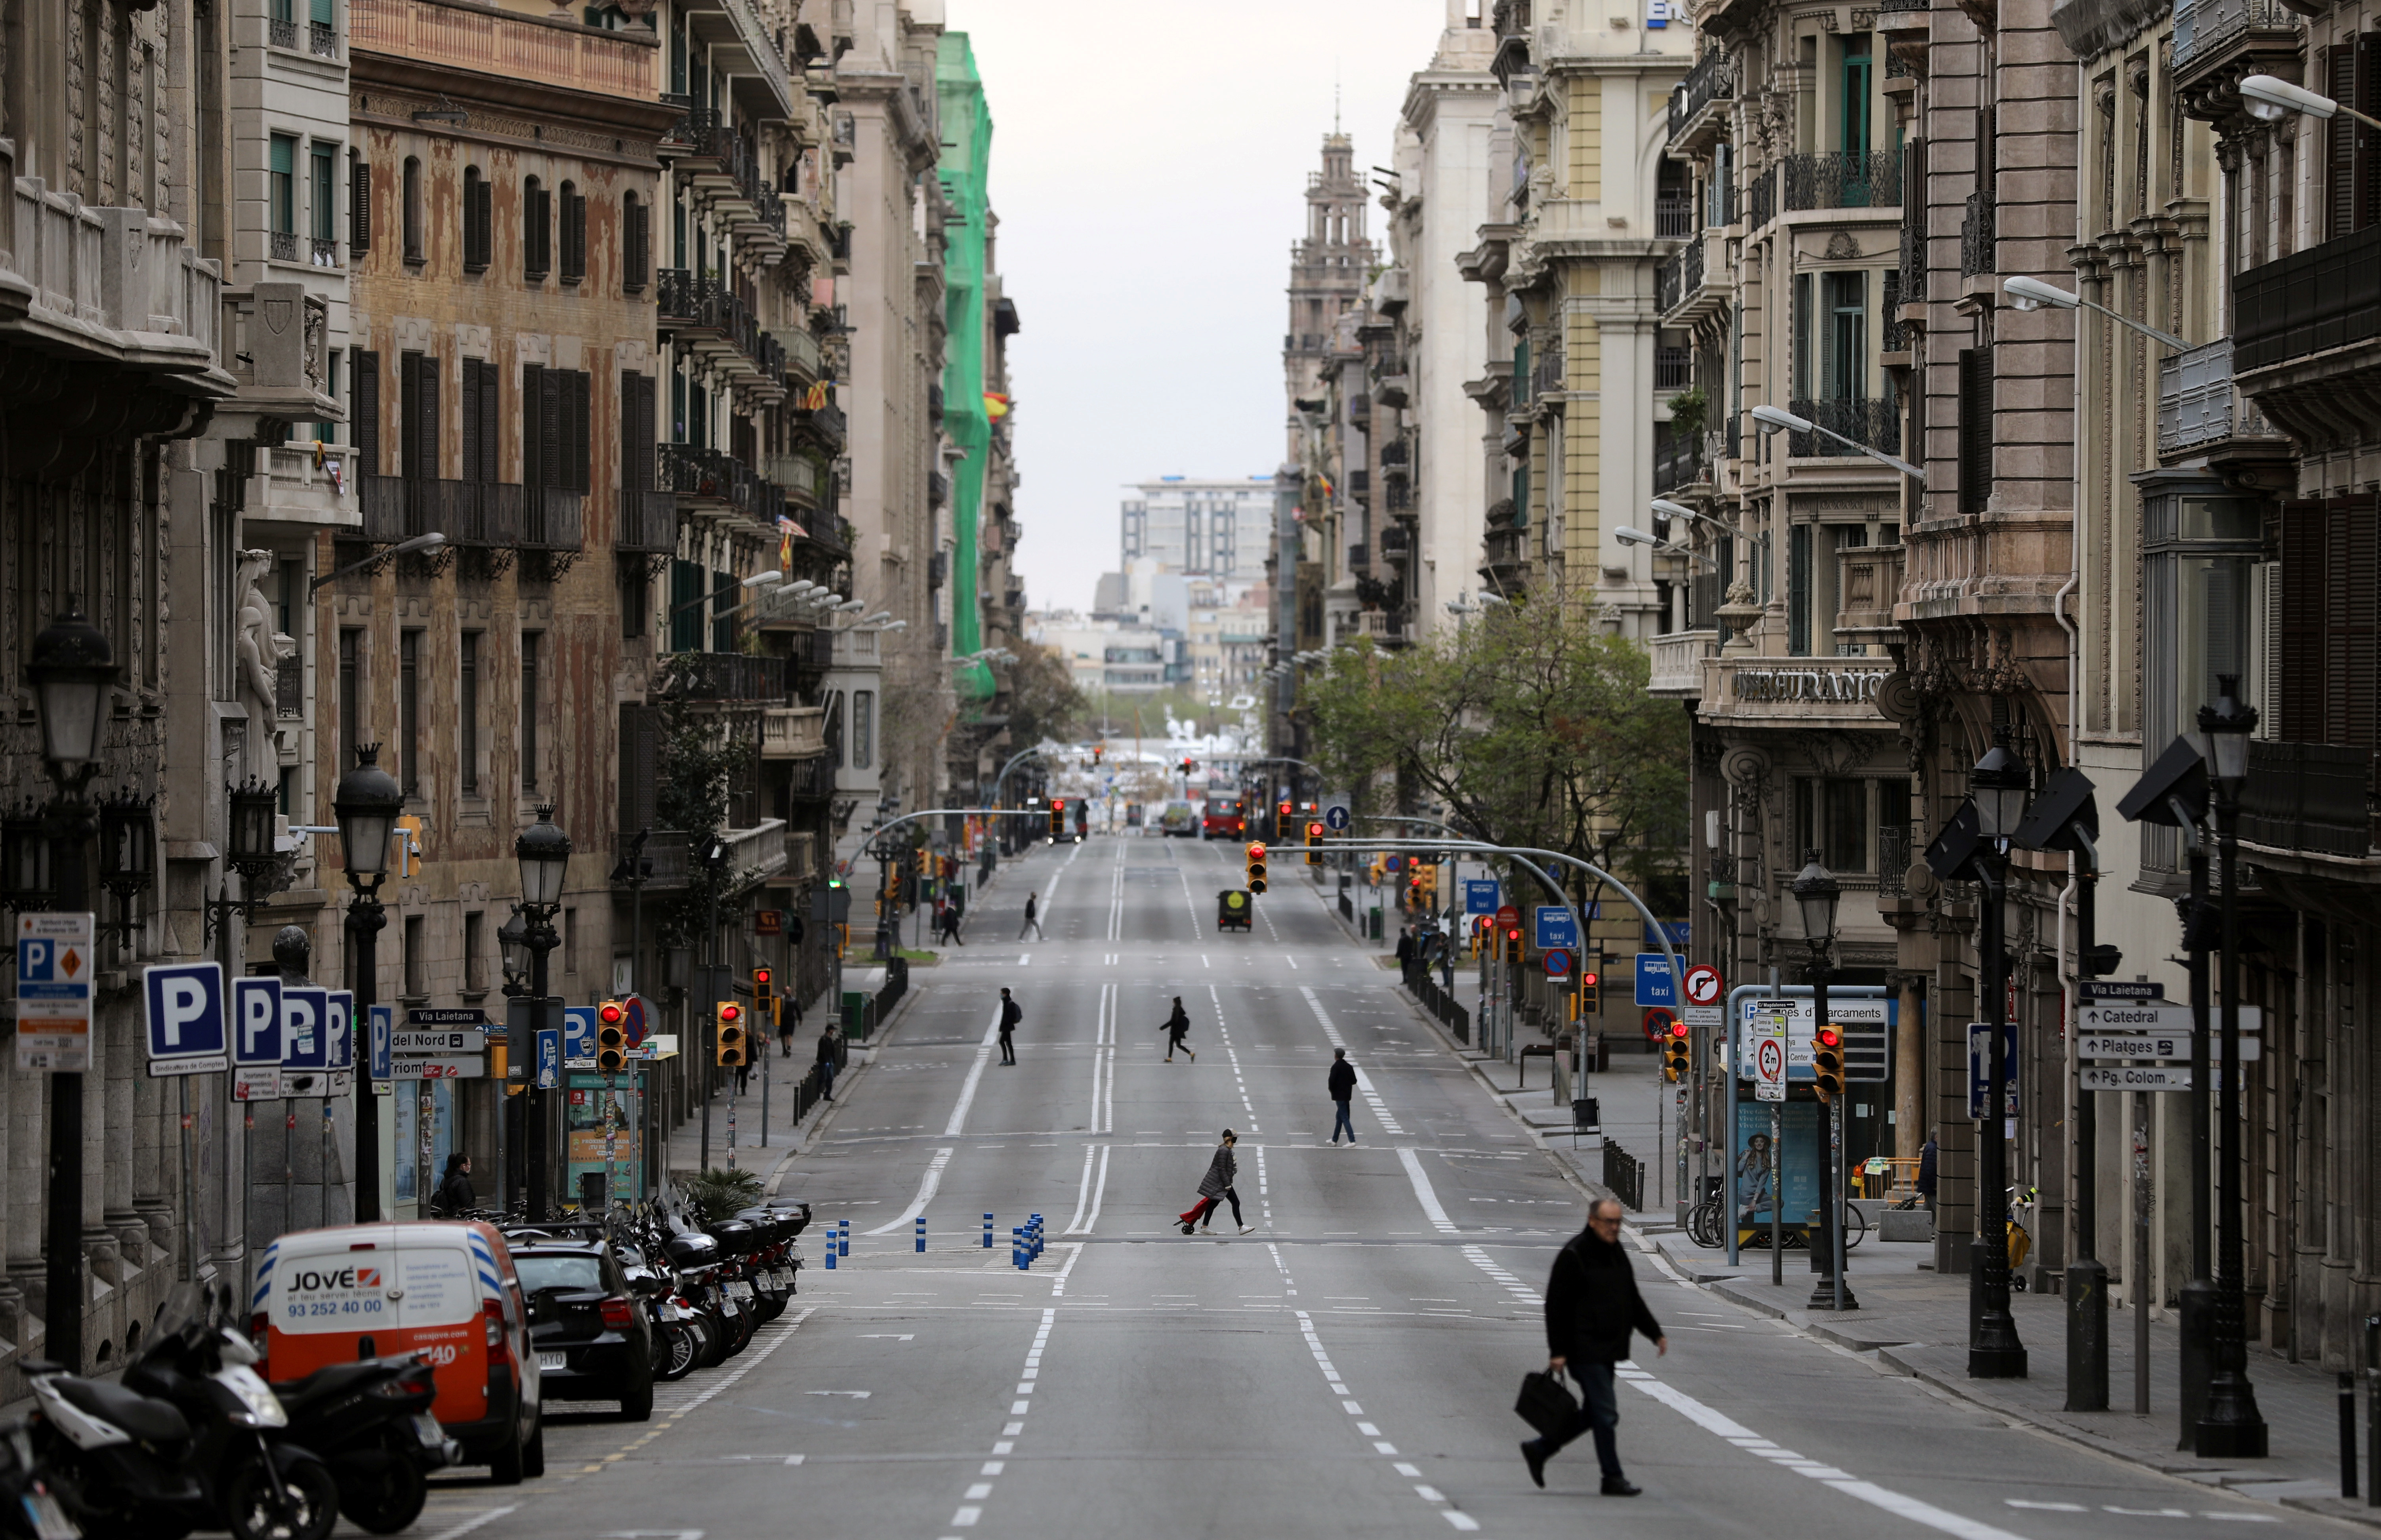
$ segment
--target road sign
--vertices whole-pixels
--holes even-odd
[[[594,1007],[566,1007],[563,1010],[563,1055],[566,1068],[592,1069],[595,1066],[596,1011]]]
[[[1496,909],[1495,919],[1500,926],[1514,926],[1520,923],[1520,912],[1514,905],[1507,904]]]
[[[1849,986],[1829,991],[1829,1020],[1841,1033],[1846,1081],[1852,1082],[1881,1082],[1890,1078],[1892,1028],[1898,1017],[1898,1003],[1876,986]],[[1748,998],[1739,1001],[1748,1075],[1752,1041],[1763,1031],[1762,1021],[1770,1016],[1783,1016],[1788,1021],[1788,1075],[1792,1082],[1813,1082],[1813,1038],[1815,1029],[1813,998],[1805,995],[1770,998]],[[1692,1007],[1686,1019],[1693,1025]]]
[[[1984,1119],[1989,1081],[1988,1060],[1991,1027],[1986,1023],[1970,1023],[1968,1031],[1969,1058],[1969,1116],[1973,1121]],[[2005,1116],[2014,1119],[2021,1110],[2016,1025],[2012,1022],[2003,1024]]]
[[[351,991],[339,990],[327,992],[324,1017],[326,1042],[325,1069],[339,1074],[351,1072],[354,1065],[355,1035],[353,1020],[354,997]]]
[[[428,1031],[399,1029],[394,1032],[386,1051],[410,1057],[431,1057],[485,1052],[487,1042],[485,1031],[475,1029]]]
[[[394,1006],[376,1004],[370,1008],[368,1062],[369,1077],[372,1082],[385,1083],[393,1079]]]
[[[2192,1011],[2189,1005],[2157,1001],[2131,1001],[2085,1005],[2078,1008],[2078,1031],[2086,1033],[2108,1032],[2146,1032],[2189,1038],[2193,1027]],[[2261,1008],[2245,1006],[2239,1008],[2239,1030],[2243,1033],[2255,1033],[2261,1029]],[[2207,1014],[2211,1041],[2220,1031],[2220,1012],[2211,1005]]]
[[[2164,1092],[2189,1091],[2192,1086],[2192,1069],[2187,1065],[2152,1065],[2148,1066],[2094,1066],[2082,1068],[2080,1074],[2080,1089],[2087,1091],[2126,1091]]]
[[[1748,1022],[1748,1056],[1753,1075],[1756,1101],[1784,1102],[1788,1083],[1789,1016],[1774,1012]]]
[[[1465,901],[1465,912],[1469,915],[1492,915],[1496,912],[1499,903],[1499,883],[1494,878],[1479,879],[1464,879]]]
[[[2077,1034],[2077,1057],[2088,1060],[2189,1060],[2192,1057],[2192,1038],[2189,1033],[2081,1033]],[[2244,1033],[2239,1041],[2243,1062],[2261,1058],[2261,1038]],[[2211,1058],[2221,1058],[2224,1045],[2220,1033],[2211,1033],[2207,1048]]]
[[[487,1077],[487,1060],[482,1055],[433,1057],[399,1057],[392,1060],[393,1079],[423,1081],[482,1078]]]
[[[538,1090],[555,1090],[560,1082],[563,1034],[559,1028],[540,1029],[535,1034],[534,1083]]]
[[[1670,972],[1669,958],[1667,953],[1635,953],[1635,1004],[1641,1007],[1660,1007],[1676,1008],[1679,1003]]]
[[[1569,951],[1555,947],[1545,951],[1542,959],[1545,971],[1549,977],[1556,978],[1567,976],[1570,971],[1573,959]]]
[[[17,1065],[21,1069],[80,1074],[90,1069],[90,1043],[94,958],[94,916],[89,912],[32,912],[18,916]]]
[[[405,1025],[413,1028],[428,1028],[484,1027],[489,1023],[485,1011],[478,1008],[409,1008]]]
[[[316,1070],[326,1067],[327,1043],[323,1024],[328,996],[324,989],[284,984],[282,989],[283,1052],[282,1068],[293,1070]]]
[[[1344,804],[1335,802],[1325,806],[1322,817],[1326,828],[1335,833],[1345,833],[1351,825],[1351,816],[1349,809]]]
[[[143,990],[148,1036],[149,1075],[158,1077],[220,1071],[228,1069],[228,1052],[220,964],[209,962],[151,965],[143,970]]]
[[[1547,905],[1535,908],[1535,925],[1536,946],[1541,949],[1556,947],[1576,949],[1579,945],[1578,928],[1569,906]]]
[[[281,982],[275,977],[242,977],[233,980],[231,1030],[232,1100],[243,1102],[280,1100],[280,1068],[285,1057],[285,1026]]]
[[[1725,992],[1722,975],[1716,969],[1707,964],[1694,964],[1685,970],[1683,988],[1686,1005],[1694,1008],[1718,1007]]]
[[[2078,982],[2077,990],[2078,999],[2086,1003],[2122,1000],[2162,1000],[2164,996],[2163,985],[2146,981],[2086,980]]]

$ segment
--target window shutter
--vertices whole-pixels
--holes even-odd
[[[624,291],[640,292],[649,282],[651,207],[641,200],[626,206],[624,222]]]
[[[1789,655],[1809,656],[1813,650],[1811,605],[1812,595],[1812,525],[1797,524],[1789,526],[1788,546],[1788,606]]]
[[[499,417],[502,375],[499,367],[493,361],[482,361],[479,365],[482,377],[481,398],[481,430],[482,445],[483,481],[494,483],[501,480],[501,441]]]
[[[372,166],[367,163],[359,161],[351,164],[350,214],[350,247],[352,254],[361,254],[370,251],[372,231]]]
[[[560,486],[568,484],[568,463],[563,455],[563,426],[565,420],[566,382],[561,372],[549,369],[542,373],[539,422],[541,485]]]
[[[2353,227],[2362,229],[2381,222],[2381,134],[2360,122],[2351,126],[2356,146],[2355,156],[2356,214]],[[2381,33],[2365,32],[2357,39],[2355,80],[2360,109],[2369,116],[2381,111]]]
[[[415,457],[414,443],[419,397],[421,354],[409,351],[400,354],[400,398],[398,415],[399,441],[397,461],[397,474],[410,478],[414,472]]]
[[[657,381],[650,374],[633,375],[637,387],[637,401],[634,430],[631,440],[635,453],[635,471],[632,484],[642,491],[657,487]]]
[[[586,199],[583,194],[567,188],[563,191],[562,275],[567,281],[583,278],[585,272]]]
[[[382,474],[379,404],[380,385],[380,361],[377,352],[359,350],[353,354],[351,378],[351,414],[360,474]]]
[[[523,485],[533,488],[543,485],[544,478],[543,437],[541,429],[543,401],[544,397],[544,369],[540,364],[524,364],[521,391],[522,417]]]
[[[2357,152],[2360,125],[2344,114],[2336,114],[2325,126],[2326,239],[2337,238],[2353,231],[2359,203],[2357,182]],[[2353,100],[2358,50],[2351,44],[2339,44],[2325,50],[2326,93],[2337,101]]]
[[[656,709],[643,703],[624,703],[619,707],[618,829],[625,837],[653,826],[658,767],[659,733]]]
[[[461,371],[461,479],[467,483],[477,483],[486,479],[483,471],[483,441],[481,431],[482,386],[479,360],[464,359]]]
[[[569,468],[568,486],[583,495],[592,491],[592,374],[586,372],[575,372],[568,376],[570,391],[568,429],[569,440],[565,464]]]
[[[417,446],[416,469],[421,480],[435,480],[439,478],[442,467],[440,452],[440,380],[438,361],[434,354],[419,355],[418,414],[413,436]]]
[[[1959,354],[1959,475],[1960,508],[1962,513],[1984,512],[1993,487],[1993,364],[1990,348],[1961,349]]]

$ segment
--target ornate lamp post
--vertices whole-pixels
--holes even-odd
[[[357,747],[357,764],[341,777],[335,793],[334,811],[340,832],[344,869],[355,895],[346,920],[352,945],[355,1005],[352,1025],[365,1032],[364,1072],[355,1077],[356,1219],[360,1224],[381,1220],[377,1092],[372,1075],[369,1024],[377,999],[376,936],[387,922],[379,891],[387,871],[389,842],[405,801],[397,779],[376,764],[377,743]]]
[[[531,1033],[528,1082],[523,1091],[528,1214],[532,1220],[544,1216],[547,1207],[548,1155],[543,1096],[537,1085],[539,1041],[550,1017],[550,954],[561,942],[552,923],[560,905],[572,844],[569,837],[553,823],[553,805],[540,806],[537,823],[520,834],[515,845],[523,891],[519,915],[526,924],[522,942],[531,955]]]
[[[97,765],[107,697],[118,676],[107,638],[81,612],[78,599],[69,595],[65,611],[35,637],[25,671],[40,711],[44,766],[58,792],[48,819],[58,904],[67,913],[87,910],[90,902],[84,848],[93,824],[82,793]],[[87,1301],[82,1239],[83,1196],[83,1072],[51,1071],[45,1315],[48,1334],[45,1355],[79,1374],[83,1368],[83,1315]]]
[[[2241,1139],[2239,948],[2237,886],[2237,828],[2248,768],[2249,744],[2259,713],[2238,699],[2238,676],[2220,675],[2218,703],[2200,707],[2198,720],[2211,764],[2220,855],[2219,903],[2222,953],[2221,1052],[2218,1062],[2220,1150],[2216,1177],[2217,1253],[2212,1335],[2212,1371],[2195,1436],[2195,1451],[2203,1458],[2265,1458],[2268,1430],[2258,1410],[2246,1369],[2240,1180]]]
[[[1846,1278],[1840,1205],[1840,1155],[1833,1100],[1823,1087],[1819,1094],[1818,1185],[1820,1232],[1810,1248],[1813,1271],[1818,1274],[1808,1307],[1840,1311],[1857,1307]],[[1808,850],[1805,865],[1791,885],[1811,953],[1814,1036],[1829,1025],[1828,986],[1831,977],[1831,949],[1835,939],[1841,892],[1839,882],[1821,864],[1819,849]]]
[[[2030,778],[2024,764],[2007,747],[2007,727],[1995,727],[1995,742],[1971,771],[1971,796],[1983,845],[1973,863],[1984,891],[1981,972],[1987,1007],[1988,1039],[1984,1116],[1979,1128],[1976,1210],[1983,1238],[1983,1299],[1969,1350],[1970,1377],[2026,1377],[2027,1361],[2010,1309],[2010,1281],[2006,1219],[2007,1129],[2006,962],[2003,935],[2008,840],[2022,821]]]

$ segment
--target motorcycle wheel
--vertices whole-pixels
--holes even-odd
[[[699,1335],[700,1344],[696,1367],[707,1369],[717,1365],[725,1359],[727,1335],[723,1319],[715,1316],[698,1316],[690,1325]]]
[[[427,1501],[426,1477],[412,1460],[398,1453],[375,1471],[355,1473],[339,1486],[338,1511],[359,1527],[375,1534],[392,1534],[407,1529],[416,1521]]]
[[[695,1330],[685,1323],[672,1323],[664,1329],[662,1339],[662,1361],[656,1370],[656,1376],[664,1382],[674,1382],[684,1377],[697,1366],[701,1356],[702,1344]]]
[[[285,1501],[276,1501],[272,1483],[262,1461],[250,1461],[234,1472],[225,1488],[224,1504],[226,1522],[234,1540],[325,1540],[337,1522],[339,1492],[332,1472],[318,1459],[303,1457],[291,1460],[280,1477]]]

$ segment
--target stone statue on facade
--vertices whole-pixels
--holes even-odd
[[[252,776],[271,786],[280,779],[275,727],[278,712],[278,680],[281,663],[296,651],[292,639],[275,632],[273,623],[273,607],[261,588],[260,578],[275,565],[273,554],[263,549],[240,552],[235,584],[235,663],[237,697],[248,714],[244,763],[238,766],[241,781]]]

